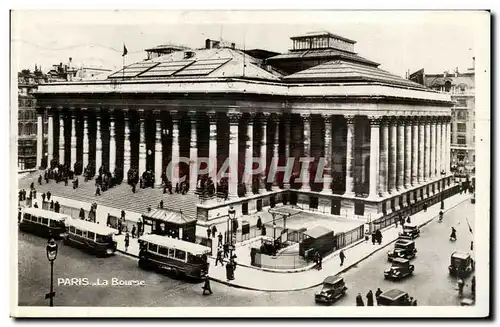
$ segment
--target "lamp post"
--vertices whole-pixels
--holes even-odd
[[[234,226],[234,220],[236,216],[236,212],[232,205],[230,206],[228,210],[228,222],[227,220],[228,226],[227,230],[228,234],[228,245],[230,252],[230,258],[232,258],[233,252],[234,247],[233,242]]]
[[[55,296],[55,292],[53,290],[53,268],[54,262],[57,256],[58,250],[58,246],[56,242],[51,238],[46,247],[46,254],[48,259],[50,263],[51,269],[50,278],[51,276],[50,289],[50,293],[49,293],[45,295],[45,299],[49,299],[50,301],[50,306],[53,307],[53,297]]]
[[[440,209],[443,210],[444,208],[444,193],[445,185],[444,187],[445,182],[444,179],[443,179],[446,174],[444,170],[443,171],[442,169],[441,174],[442,177],[440,182],[441,184],[441,198]]]

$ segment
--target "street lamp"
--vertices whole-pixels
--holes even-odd
[[[443,210],[444,210],[444,195],[445,183],[444,179],[443,179],[446,174],[446,173],[443,169],[441,172],[442,179],[441,177],[441,200],[440,209]]]
[[[50,293],[49,293],[45,295],[45,299],[50,299],[50,305],[52,308],[53,304],[53,297],[55,296],[55,292],[53,290],[53,268],[54,262],[57,256],[58,250],[58,246],[56,242],[55,242],[53,238],[51,238],[46,247],[46,254],[51,266],[51,272]]]
[[[233,249],[233,233],[235,233],[234,228],[234,220],[236,216],[236,212],[232,205],[230,206],[228,210],[228,218],[227,222],[228,226],[227,230],[228,232],[228,244],[230,252],[230,256],[232,259]]]

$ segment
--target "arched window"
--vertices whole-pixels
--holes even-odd
[[[451,88],[451,83],[450,81],[446,81],[444,87],[445,85],[445,92],[450,92]]]

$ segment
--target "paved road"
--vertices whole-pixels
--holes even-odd
[[[301,306],[314,305],[313,295],[319,288],[293,292],[271,293],[237,289],[213,282],[212,287],[214,294],[210,296],[202,296],[201,284],[188,283],[155,273],[141,270],[137,266],[137,261],[120,255],[109,258],[96,258],[79,250],[60,244],[61,248],[55,264],[56,293],[55,305],[75,306]],[[458,305],[460,301],[457,296],[455,279],[448,276],[449,255],[455,250],[468,250],[472,239],[465,218],[474,223],[474,206],[467,201],[445,215],[444,223],[432,222],[422,229],[421,236],[416,239],[417,257],[412,261],[415,266],[415,275],[401,282],[384,281],[383,270],[388,265],[386,254],[390,247],[378,252],[343,274],[349,288],[347,296],[338,301],[336,305],[354,305],[357,292],[364,294],[371,288],[374,292],[378,286],[385,290],[395,287],[407,291],[418,300],[419,305]],[[19,305],[47,305],[44,295],[49,290],[49,266],[45,254],[45,240],[28,234],[20,233],[19,250]],[[88,278],[90,282],[108,280],[111,285],[112,278],[123,280],[144,280],[145,286],[71,286],[57,285],[57,278],[80,278]],[[448,240],[452,225],[456,227],[458,239],[454,244]]]

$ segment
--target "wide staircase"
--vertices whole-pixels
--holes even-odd
[[[83,176],[78,176],[79,186],[77,189],[73,189],[73,185],[70,179],[66,187],[63,182],[56,183],[54,180],[50,180],[48,184],[43,180],[41,185],[38,184],[38,177],[44,173],[42,170],[28,174],[18,180],[18,188],[29,191],[30,186],[33,181],[36,191],[46,193],[49,189],[52,195],[89,203],[89,204],[94,202],[100,205],[140,213],[146,212],[148,207],[157,208],[162,199],[164,203],[163,208],[180,211],[188,217],[196,217],[196,205],[198,202],[198,196],[193,194],[163,194],[163,189],[159,188],[154,189],[150,188],[141,189],[137,187],[135,193],[132,192],[132,188],[127,184],[125,180],[119,185],[113,187],[104,192],[99,196],[95,195],[96,188],[95,179],[85,182]]]

